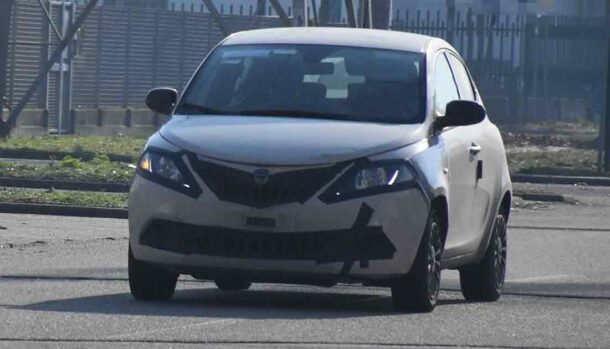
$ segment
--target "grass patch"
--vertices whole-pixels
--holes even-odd
[[[547,146],[586,149],[596,149],[599,136],[599,128],[597,124],[583,120],[575,120],[571,122],[550,122],[530,123],[522,125],[499,125],[506,147],[527,147],[532,146],[549,147]]]
[[[118,208],[126,208],[128,201],[128,193],[108,193],[90,192],[68,191],[50,191],[29,189],[13,188],[0,188],[0,202],[17,203],[29,203],[46,204],[67,205],[89,207]]]
[[[565,149],[554,151],[537,150],[519,151],[514,152],[512,151],[507,152],[507,157],[509,168],[512,173],[547,174],[568,175],[584,175],[593,176],[598,175],[597,168],[597,151],[593,150],[579,149]]]
[[[144,146],[146,139],[127,136],[43,136],[39,137],[13,137],[0,141],[0,148],[26,150],[39,150],[69,152],[73,153],[74,157],[87,159],[106,154],[127,155],[136,158]]]
[[[0,141],[0,148],[72,152],[74,156],[69,156],[50,165],[34,165],[9,163],[0,163],[0,177],[65,180],[95,182],[130,183],[135,171],[128,164],[109,161],[107,154],[126,155],[136,159],[147,140],[128,136],[44,136],[42,137],[16,137]],[[597,175],[597,154],[596,149],[597,125],[589,122],[577,121],[569,123],[562,122],[529,124],[521,126],[500,126],[507,149],[508,162],[511,173]],[[81,161],[78,154],[84,154],[83,158],[92,161]],[[550,147],[557,148],[550,152]]]
[[[125,183],[129,183],[134,175],[134,171],[128,164],[109,161],[106,156],[97,156],[91,161],[85,162],[70,156],[69,156],[60,161],[41,166],[39,165],[19,164],[7,162],[0,162],[0,177],[22,178],[33,179],[43,179],[66,180],[84,182]]]

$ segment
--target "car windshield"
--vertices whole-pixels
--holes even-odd
[[[425,115],[425,82],[423,70],[423,54],[410,52],[366,48],[320,45],[237,45],[220,47],[214,51],[197,73],[187,90],[177,110],[178,114],[275,116],[333,119],[368,122],[410,124],[423,122]]]

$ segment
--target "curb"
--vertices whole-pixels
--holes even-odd
[[[67,156],[71,156],[77,158],[87,158],[82,160],[92,159],[95,155],[94,153],[87,153],[79,154],[74,152],[52,151],[25,149],[0,149],[0,158],[28,159],[35,160],[50,160],[55,159],[60,160]],[[104,154],[107,155],[110,161],[117,162],[122,162],[131,163],[135,161],[131,156],[112,154]]]
[[[552,184],[566,184],[571,185],[583,183],[592,186],[610,186],[610,177],[573,176],[544,175],[515,174],[511,174],[511,180],[516,183]]]
[[[87,191],[98,192],[121,193],[129,192],[130,186],[129,184],[121,183],[107,183],[85,182],[81,182],[57,180],[35,179],[14,178],[0,177],[0,187],[10,187],[34,189],[46,189],[53,188],[59,190]]]
[[[128,218],[128,209],[112,208],[87,207],[60,205],[33,204],[27,203],[0,203],[0,213],[26,214],[49,215],[83,217],[98,218],[111,218],[124,219]]]
[[[530,201],[553,202],[557,202],[576,203],[577,201],[574,196],[570,195],[550,194],[530,192],[522,192],[516,191],[513,196],[519,197],[524,200]]]

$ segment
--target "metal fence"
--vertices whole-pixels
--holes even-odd
[[[391,29],[426,34],[445,38],[457,48],[468,62],[492,115],[501,123],[520,123],[533,120],[559,120],[578,117],[592,118],[601,113],[603,100],[603,67],[605,62],[604,23],[601,18],[583,18],[475,15],[471,10],[447,15],[436,12],[394,13]],[[209,14],[154,9],[101,6],[96,8],[86,22],[77,42],[65,54],[62,65],[58,63],[27,107],[48,110],[50,131],[65,131],[70,109],[142,107],[146,92],[155,85],[182,88],[203,57],[224,37]],[[15,105],[27,89],[57,41],[37,2],[33,0],[20,0],[13,10],[8,69],[8,98]],[[278,17],[223,15],[224,24],[230,32],[257,28],[282,26]],[[60,30],[65,30],[83,8],[62,2],[51,2],[48,9]]]
[[[468,63],[483,95],[498,120],[504,123],[518,123],[545,120],[563,120],[577,118],[598,119],[603,111],[603,95],[605,79],[602,72],[606,63],[605,18],[552,17],[525,15],[476,15],[469,10],[449,17],[442,17],[440,13],[396,13],[393,22],[393,29],[420,33],[444,38],[454,45]]]

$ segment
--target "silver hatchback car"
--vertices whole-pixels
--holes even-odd
[[[432,311],[438,300],[442,268],[459,269],[463,296],[469,300],[497,300],[502,292],[506,268],[507,228],[511,202],[511,185],[502,138],[496,126],[489,120],[476,87],[460,55],[442,39],[399,32],[340,28],[284,28],[239,32],[228,37],[207,56],[180,97],[176,90],[165,88],[151,90],[146,103],[155,112],[172,115],[171,120],[147,141],[132,184],[129,205],[129,279],[132,295],[138,299],[168,299],[173,295],[180,273],[215,282],[221,290],[245,290],[254,282],[299,283],[328,286],[343,282],[390,287],[397,310]]]

